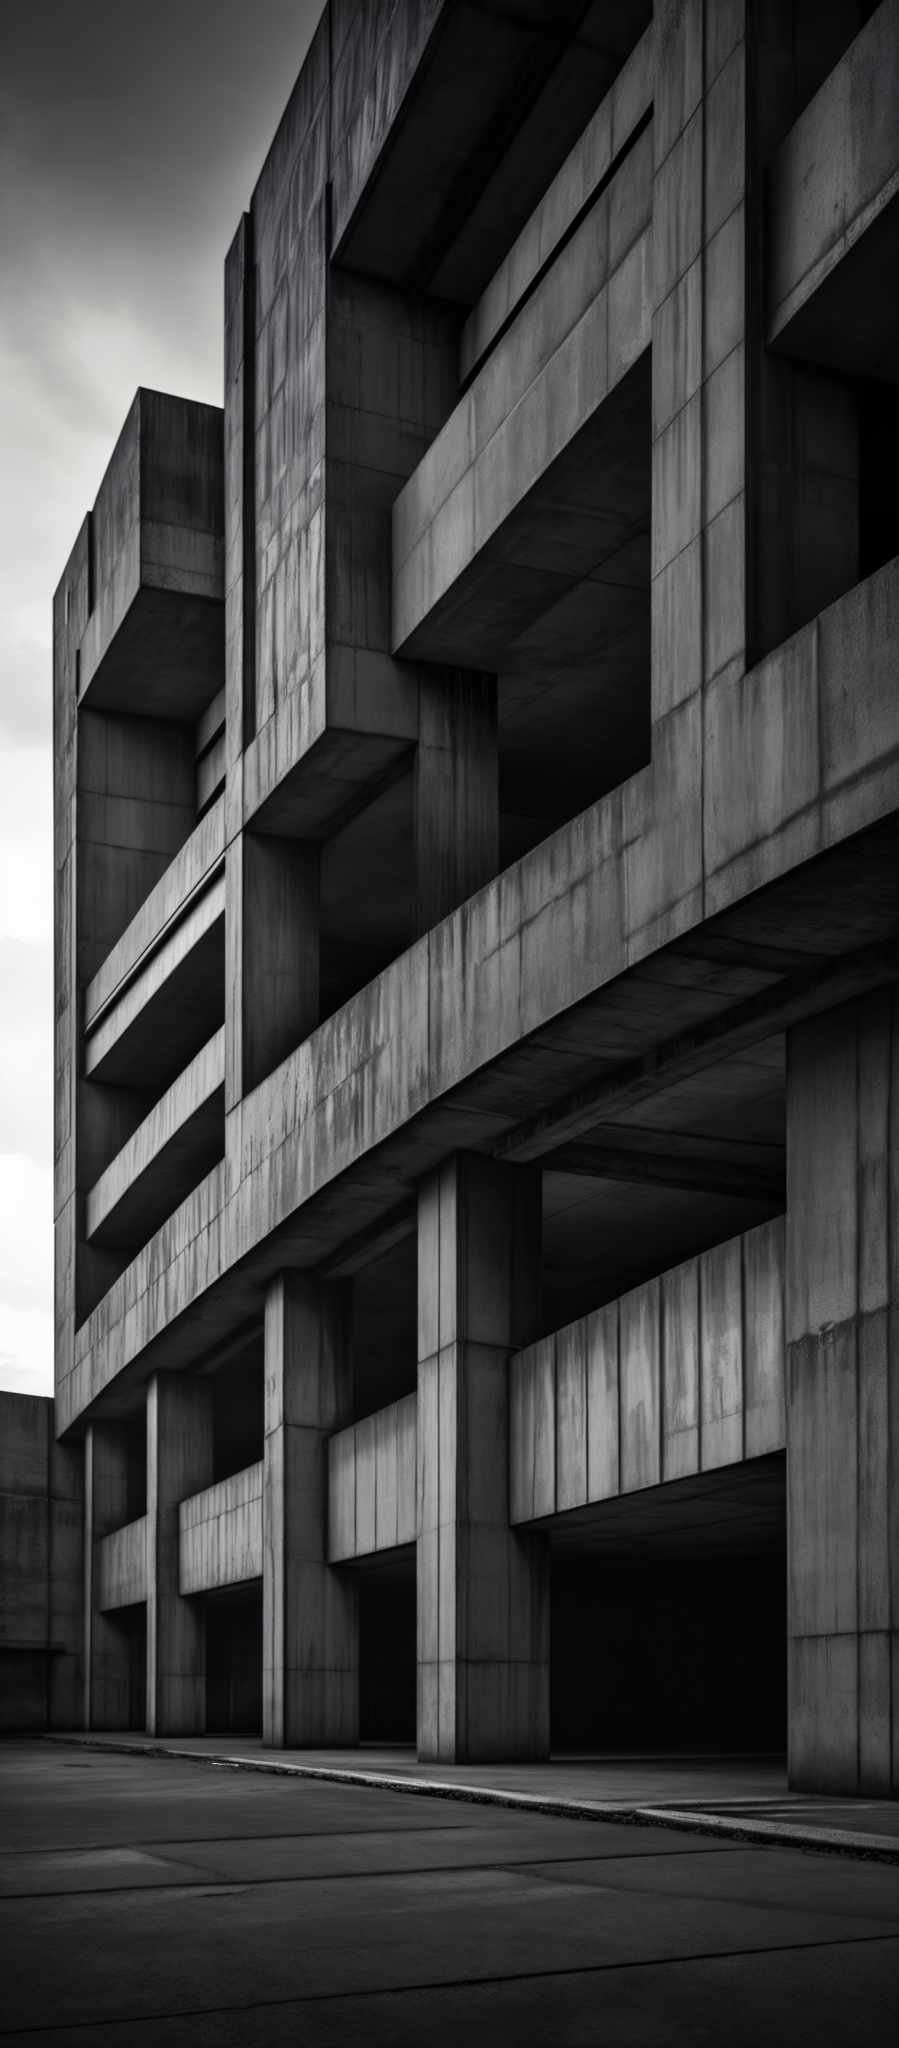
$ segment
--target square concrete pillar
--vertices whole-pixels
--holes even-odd
[[[348,1745],[359,1740],[358,1598],[354,1576],[327,1563],[327,1448],[329,1435],[352,1421],[352,1361],[346,1291],[296,1273],[283,1273],[271,1284],[265,1305],[265,1421],[263,1511],[263,1740],[269,1746]]]
[[[419,731],[415,768],[415,815],[417,928],[423,934],[495,876],[499,865],[499,818],[496,678],[466,670],[435,671],[422,670],[419,685]]]
[[[794,1028],[789,1037],[787,1077],[787,1457],[789,1574],[789,1764],[791,1785],[805,1790],[883,1796],[899,1791],[899,1520],[889,1512],[889,1485],[899,1449],[895,1388],[899,1371],[899,1273],[897,1117],[899,1098],[899,995],[885,990]]]
[[[181,1597],[179,1590],[179,1502],[213,1482],[213,1417],[211,1384],[181,1373],[163,1372],[150,1381],[147,1400],[147,1729],[152,1735],[202,1733],[205,1727],[205,1620],[198,1600]]]
[[[508,1356],[539,1334],[541,1201],[539,1172],[460,1154],[422,1183],[419,1199],[418,1475],[418,1748],[421,1759],[448,1761],[514,1760],[546,1756],[549,1746],[549,1576],[546,1538],[515,1533],[509,1526],[508,1439]]]
[[[104,1614],[97,1605],[97,1547],[103,1537],[131,1520],[133,1501],[131,1459],[128,1433],[119,1423],[93,1422],[86,1427],[84,1447],[84,1591],[83,1720],[86,1730],[125,1730],[131,1725],[133,1699],[131,1646],[128,1634],[114,1616]]]

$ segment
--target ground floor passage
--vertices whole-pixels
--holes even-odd
[[[666,1521],[636,1548],[589,1527],[567,1533],[552,1554],[550,1578],[550,1677],[551,1745],[554,1752],[639,1745],[785,1754],[787,1745],[786,1568],[782,1512],[773,1512],[759,1548],[745,1550],[715,1539],[702,1520],[679,1532]],[[358,1600],[360,1740],[364,1743],[416,1743],[417,1601],[414,1548],[367,1566],[351,1569]],[[205,1732],[257,1736],[263,1725],[263,1601],[261,1580],[198,1598],[197,1605],[205,1642]],[[146,1727],[146,1608],[142,1604],[108,1617],[127,1651],[131,1676],[127,1729]]]
[[[607,1821],[577,1820],[382,1790],[208,1768],[208,1764],[11,1740],[0,1746],[0,1942],[5,1960],[0,2038],[10,2048],[98,2043],[98,2048],[270,2048],[458,2042],[595,2048],[595,2042],[756,2045],[763,2038],[843,2047],[886,2039],[899,1985],[899,1876],[895,1865]]]

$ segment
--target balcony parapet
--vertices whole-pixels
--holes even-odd
[[[417,1396],[414,1392],[333,1436],[329,1443],[329,1561],[343,1562],[410,1544],[416,1536],[416,1472]]]
[[[784,1449],[784,1222],[779,1217],[682,1264],[516,1354],[510,1361],[510,1520],[522,1525]]]
[[[263,1466],[261,1461],[235,1473],[179,1503],[179,1591],[184,1597],[260,1578],[263,1570],[262,1498],[263,1490]]]
[[[99,1178],[87,1197],[86,1234],[89,1241],[111,1246],[140,1244],[175,1207],[224,1152],[224,1029],[223,1025],[169,1087]]]

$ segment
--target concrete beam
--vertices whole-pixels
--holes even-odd
[[[736,1194],[774,1205],[785,1202],[785,1159],[781,1148],[748,1143],[725,1146],[706,1138],[637,1129],[632,1126],[608,1125],[590,1131],[587,1141],[568,1143],[542,1157],[543,1169],[619,1181],[728,1195]]]
[[[330,1563],[345,1562],[414,1543],[416,1535],[416,1494],[417,1394],[413,1393],[331,1437],[328,1447],[328,1554]]]
[[[260,1461],[181,1501],[179,1508],[179,1593],[186,1597],[263,1577],[262,1501],[263,1497],[263,1465]]]

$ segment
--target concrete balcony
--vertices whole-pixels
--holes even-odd
[[[649,345],[651,312],[652,134],[646,127],[491,352],[449,420],[395,501],[393,527],[393,651],[408,656],[504,671],[525,661],[538,620],[552,616],[555,638],[564,627],[559,608],[567,601],[569,634],[576,594],[578,627],[586,635],[588,612],[594,645],[615,626],[631,585],[640,581],[633,543],[647,531],[649,509],[641,456],[648,467],[648,398],[644,450],[638,420],[649,373],[633,371]]]
[[[261,1578],[263,1568],[263,1524],[262,1517],[263,1467],[261,1461],[235,1473],[179,1503],[179,1593],[184,1596],[207,1592]]]
[[[331,1437],[329,1444],[328,1556],[331,1563],[346,1562],[413,1543],[416,1535],[416,1463],[417,1395],[413,1393]]]
[[[224,805],[217,801],[176,856],[87,988],[85,998],[85,1070],[88,1078],[147,1088],[155,1082],[166,1087],[205,1038],[222,1023],[224,1014]]]
[[[91,515],[92,604],[79,655],[79,706],[192,723],[224,683],[224,522],[222,413],[216,408],[141,389],[131,407]]]
[[[208,1173],[224,1152],[224,1030],[222,1026],[165,1092],[94,1185],[87,1198],[86,1235],[89,1242],[111,1248],[137,1248]]]
[[[147,1516],[143,1515],[100,1539],[96,1546],[94,1566],[95,1605],[102,1613],[135,1605],[147,1599]]]
[[[706,1476],[785,1449],[784,1223],[777,1218],[675,1268],[517,1354],[510,1362],[510,1519],[520,1525],[596,1506],[670,1482],[682,1482],[685,1503],[712,1497]]]
[[[792,128],[776,155],[768,173],[769,241],[769,342],[795,355],[862,375],[895,379],[899,365],[899,313],[897,309],[896,272],[899,249],[899,0],[883,0]]]

